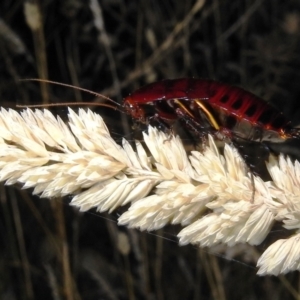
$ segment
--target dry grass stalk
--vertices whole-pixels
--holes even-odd
[[[148,134],[144,133],[144,141],[151,154],[150,158],[142,144],[136,141],[136,152],[124,138],[121,147],[112,139],[106,126],[101,117],[93,112],[80,109],[78,114],[69,109],[69,125],[65,124],[59,117],[55,118],[48,110],[25,110],[20,114],[13,110],[6,110],[2,108],[0,114],[0,180],[9,185],[19,182],[26,188],[33,188],[33,193],[47,198],[75,194],[71,204],[84,211],[95,207],[99,212],[112,211],[123,205],[130,204],[129,210],[119,217],[119,224],[146,230],[156,230],[169,223],[180,224],[185,227],[178,235],[180,244],[194,243],[206,248],[221,243],[232,246],[238,243],[260,244],[268,234],[275,221],[283,222],[285,228],[295,230],[296,234],[285,240],[280,240],[269,246],[258,261],[258,275],[279,274],[300,269],[299,233],[300,223],[300,166],[298,162],[293,163],[281,155],[278,160],[271,157],[267,167],[273,180],[265,183],[260,177],[254,177],[255,185],[255,199],[252,203],[252,185],[250,176],[242,160],[235,149],[226,144],[224,151],[224,156],[220,155],[211,136],[208,145],[203,153],[195,151],[188,157],[178,136],[169,136],[149,126]]]

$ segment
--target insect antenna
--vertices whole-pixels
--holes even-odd
[[[19,81],[30,81],[43,82],[66,87],[75,89],[91,94],[95,96],[109,101],[116,105],[115,106],[105,103],[83,102],[70,102],[58,103],[42,104],[20,105],[21,104],[16,105],[16,107],[21,108],[27,108],[48,107],[53,107],[70,105],[71,106],[84,106],[82,105],[89,106],[87,105],[94,106],[102,106],[111,108],[123,112],[123,110],[117,107],[122,107],[122,105],[110,98],[106,96],[99,93],[94,92],[87,89],[67,84],[54,81],[42,79],[22,79]]]
[[[21,105],[23,104],[17,104],[16,107],[19,108],[37,108],[50,107],[69,106],[96,106],[107,107],[116,110],[118,110],[123,113],[123,111],[116,106],[111,105],[106,103],[86,102],[65,102],[61,103],[57,103],[41,104],[27,104]]]

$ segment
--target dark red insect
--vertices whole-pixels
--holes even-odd
[[[206,133],[213,133],[219,138],[232,138],[237,137],[253,141],[280,141],[290,138],[299,136],[298,130],[291,127],[289,121],[284,117],[282,113],[255,95],[240,88],[232,86],[211,80],[184,78],[183,79],[165,80],[157,82],[144,86],[125,98],[123,104],[125,111],[135,119],[141,122],[145,123],[149,121],[149,117],[145,113],[144,107],[151,105],[155,107],[156,117],[168,123],[172,123],[177,119],[183,119],[186,123],[188,127],[195,131],[199,131],[199,135]]]

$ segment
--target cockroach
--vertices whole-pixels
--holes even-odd
[[[172,126],[178,119],[182,121],[188,129],[195,135],[201,138],[208,134],[212,134],[220,140],[230,141],[236,146],[247,164],[247,156],[243,152],[242,147],[239,147],[241,141],[248,142],[257,142],[268,148],[266,142],[276,143],[284,141],[291,138],[299,138],[299,134],[300,130],[292,127],[290,121],[278,110],[257,96],[241,88],[207,79],[182,78],[178,79],[164,80],[152,83],[140,88],[124,98],[123,104],[119,104],[108,97],[80,88],[76,87],[80,90],[91,93],[114,103],[114,105],[102,103],[71,103],[51,104],[55,106],[60,105],[94,105],[107,106],[122,111],[129,115],[138,122],[144,123],[148,124],[155,120],[167,127]],[[75,88],[73,86],[45,80],[42,81]],[[26,107],[36,107],[41,105],[34,105]],[[254,166],[248,164],[252,171]],[[149,108],[152,108],[152,112],[148,113]]]
[[[238,137],[246,140],[257,141],[261,142],[265,140],[276,141],[281,141],[295,137],[299,137],[299,132],[296,128],[292,128],[289,122],[282,113],[257,96],[241,88],[211,80],[204,79],[182,78],[183,79],[165,80],[149,84],[139,89],[125,98],[123,104],[125,111],[135,119],[145,123],[150,118],[146,116],[143,107],[147,105],[154,105],[156,112],[156,118],[172,123],[177,119],[184,119],[194,130],[214,132],[218,138],[229,138]]]

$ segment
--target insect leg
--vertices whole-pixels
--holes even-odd
[[[200,110],[204,113],[207,119],[210,123],[212,127],[216,130],[220,130],[220,127],[216,120],[212,114],[209,110],[200,100],[196,99],[194,101],[198,106]]]
[[[265,162],[268,158],[270,152],[270,148],[264,142],[252,141],[241,137],[236,134],[233,134],[232,141],[233,146],[235,147],[245,162],[245,163],[249,170],[251,178],[251,182],[253,187],[252,194],[252,202],[253,204],[255,194],[255,190],[254,175],[264,178],[264,180],[269,180],[271,179],[266,167]]]
[[[148,118],[150,124],[153,126],[157,127],[161,130],[169,135],[169,136],[164,142],[170,141],[171,138],[174,134],[173,125],[174,121],[169,119],[163,119],[159,113],[155,113],[155,114]]]
[[[184,125],[184,127],[188,129],[188,132],[191,132],[195,134],[195,136],[201,140],[202,144],[206,145],[206,138],[208,134],[210,134],[215,135],[216,131],[215,132],[214,128],[202,125],[200,121],[190,116],[190,114],[186,114],[185,110],[180,109],[182,108],[177,108],[176,111],[178,118]]]
[[[198,100],[192,100],[184,102],[181,101],[175,98],[174,102],[177,106],[176,111],[176,115],[177,115],[179,119],[181,119],[185,120],[187,125],[191,130],[197,134],[198,132],[202,133],[204,130],[206,134],[211,133],[212,133],[211,130],[215,130],[213,131],[219,130],[219,126],[218,126],[216,121],[206,108],[199,107],[200,109],[195,110],[195,109],[186,104],[193,103],[196,101],[201,102]],[[207,118],[208,113],[213,120],[214,125],[211,124],[211,120]],[[203,112],[205,108],[205,112],[203,114]]]

